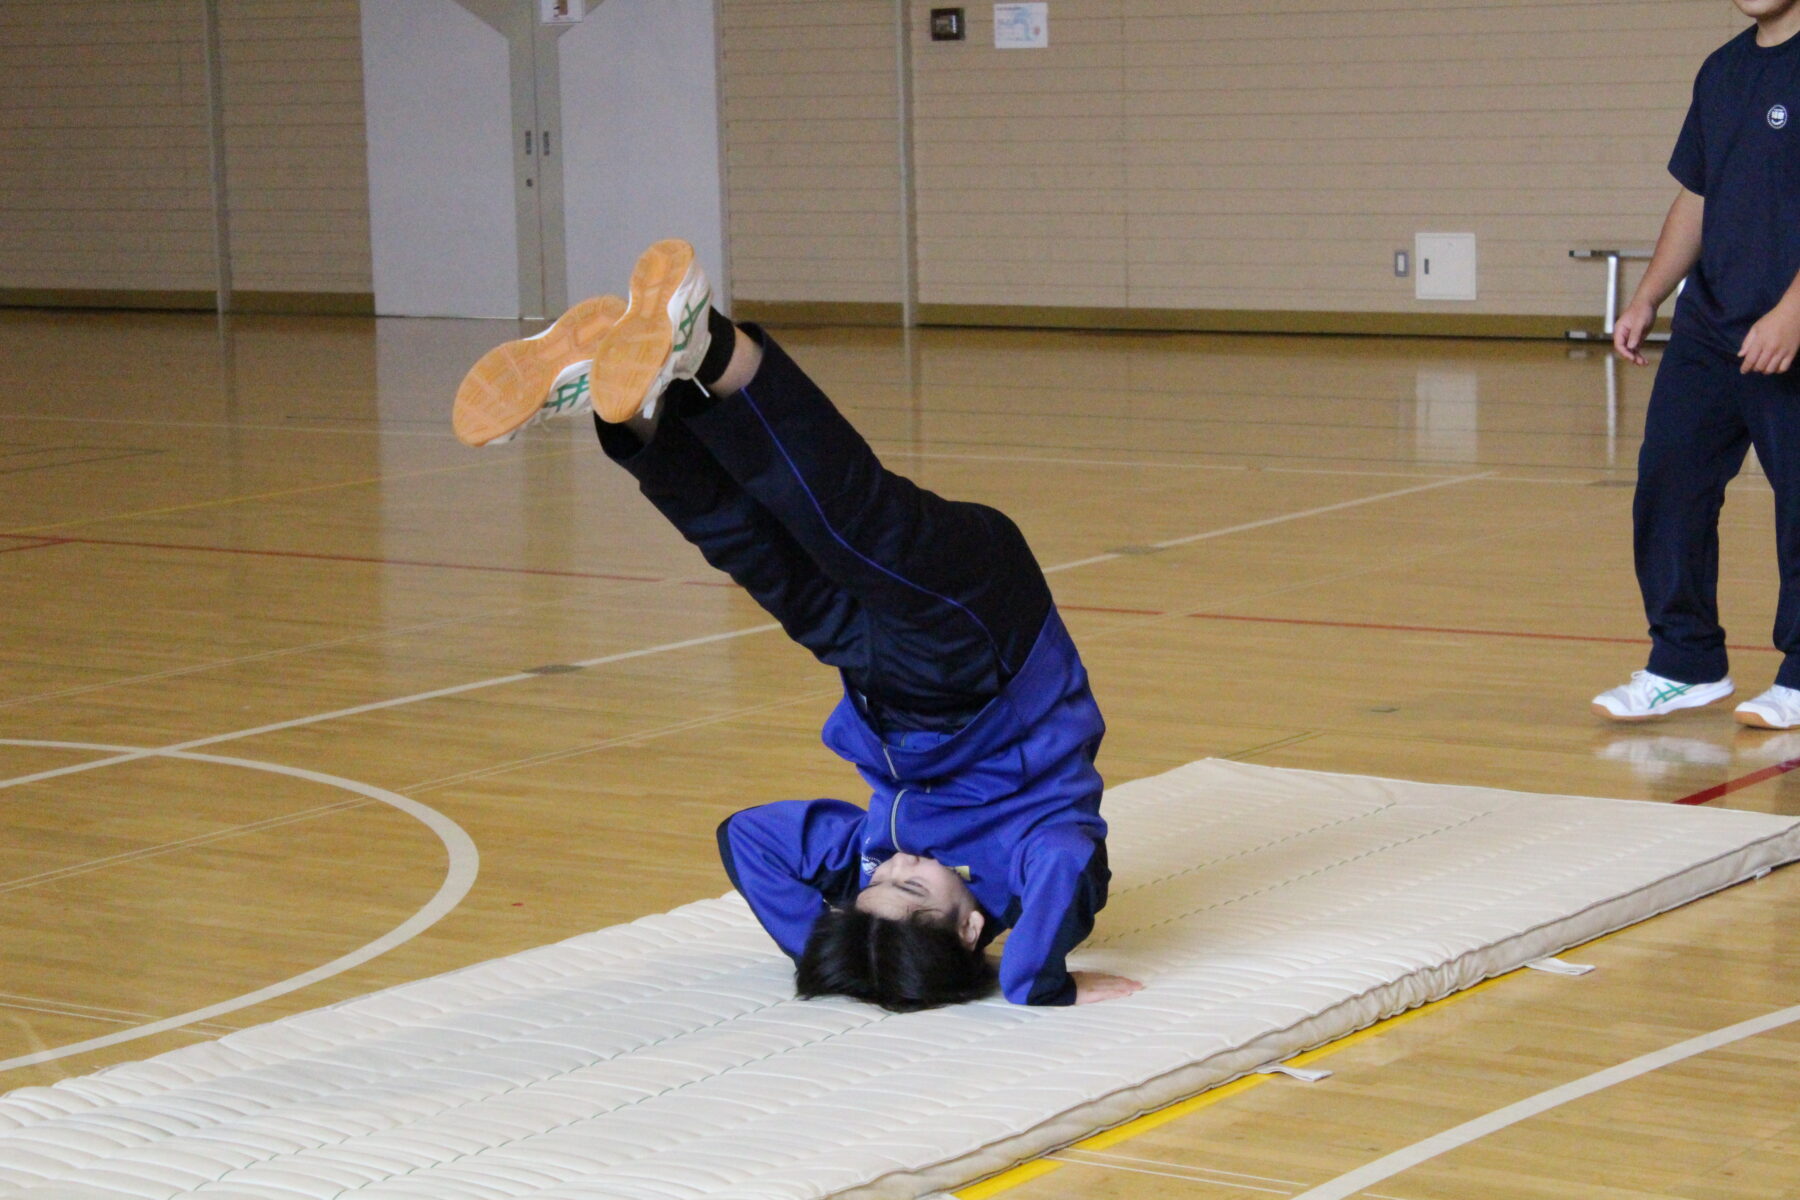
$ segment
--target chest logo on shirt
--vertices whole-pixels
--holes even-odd
[[[1767,111],[1767,122],[1772,129],[1783,129],[1789,121],[1789,112],[1784,104],[1775,104]]]

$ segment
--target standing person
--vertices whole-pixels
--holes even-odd
[[[644,253],[632,275],[629,306],[609,297],[580,303],[541,336],[497,347],[476,364],[458,394],[454,424],[471,445],[502,441],[542,417],[594,408],[602,450],[634,476],[643,495],[716,567],[726,572],[818,659],[841,672],[845,694],[823,727],[826,745],[856,767],[873,791],[868,810],[839,800],[780,801],[732,815],[717,831],[724,868],[766,930],[795,961],[800,995],[847,994],[902,1012],[981,997],[997,983],[983,948],[1008,927],[997,986],[1014,1003],[1058,1006],[1125,995],[1139,986],[1120,977],[1066,970],[1065,957],[1089,932],[1109,886],[1095,756],[1105,728],[1082,666],[1024,538],[1006,515],[986,506],[945,500],[888,471],[822,392],[761,329],[734,325],[710,306],[710,289],[687,242],[661,241]]]
[[[1660,303],[1686,277],[1647,413],[1633,513],[1636,570],[1653,641],[1647,669],[1593,699],[1594,712],[1613,721],[1641,721],[1724,699],[1734,691],[1717,610],[1718,518],[1727,486],[1752,445],[1774,491],[1780,591],[1772,641],[1786,656],[1770,689],[1736,707],[1735,718],[1745,725],[1779,730],[1800,725],[1800,381],[1792,370],[1800,344],[1800,35],[1800,0],[1733,0],[1756,23],[1706,58],[1695,81],[1692,102],[1668,167],[1681,188],[1664,221],[1651,263],[1615,328],[1616,353],[1642,366],[1641,344]]]

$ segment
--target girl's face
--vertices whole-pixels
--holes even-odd
[[[858,894],[854,907],[879,918],[907,921],[919,917],[946,924],[957,931],[967,946],[974,947],[984,921],[972,893],[959,874],[933,859],[898,852],[882,863],[872,872],[869,885]]]

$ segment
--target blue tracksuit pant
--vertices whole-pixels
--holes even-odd
[[[1716,593],[1719,548],[1718,519],[1727,484],[1736,476],[1751,445],[1774,488],[1777,561],[1781,584],[1772,641],[1786,656],[1775,682],[1800,689],[1800,370],[1781,376],[1741,375],[1737,358],[1705,341],[1676,331],[1659,366],[1646,419],[1633,512],[1636,570],[1653,641],[1648,670],[1684,683],[1714,682],[1728,673],[1725,633],[1718,620]]]
[[[770,337],[747,325],[765,355],[754,380],[741,392],[708,398],[686,383],[671,389],[658,431],[647,445],[623,427],[597,423],[603,448],[635,477],[641,491],[712,565],[726,572],[817,659],[841,671],[878,728],[947,730],[964,724],[1022,666],[1051,608],[1049,587],[1017,527],[1002,513],[984,505],[946,500],[885,469],[861,436]]]

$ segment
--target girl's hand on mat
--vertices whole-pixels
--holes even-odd
[[[1125,996],[1140,990],[1143,985],[1136,981],[1123,977],[1095,972],[1077,971],[1070,973],[1076,984],[1076,995],[1074,1003],[1078,1005]]]
[[[1740,373],[1783,374],[1791,367],[1800,348],[1800,306],[1792,305],[1785,299],[1752,326],[1738,353],[1742,361]]]

